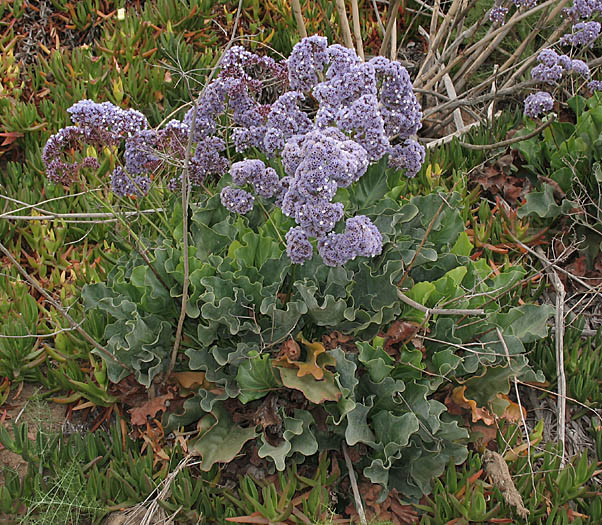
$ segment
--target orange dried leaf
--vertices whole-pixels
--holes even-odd
[[[470,410],[472,414],[472,422],[475,423],[481,420],[487,425],[493,425],[495,421],[494,417],[488,409],[483,407],[478,407],[476,401],[465,397],[466,386],[458,386],[453,390],[449,400],[451,403],[459,407]]]
[[[153,398],[149,400],[139,407],[135,407],[129,410],[131,417],[131,421],[133,425],[141,426],[145,425],[147,421],[147,417],[155,417],[158,412],[165,410],[167,401],[173,398],[173,393],[169,392],[167,394]]]

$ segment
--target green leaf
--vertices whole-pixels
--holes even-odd
[[[363,342],[357,342],[356,344],[359,350],[359,361],[365,365],[373,382],[377,383],[381,382],[384,378],[389,376],[394,368],[393,364],[394,362],[393,358],[386,353],[382,348],[374,348],[369,343]]]
[[[534,342],[546,336],[548,332],[547,321],[553,315],[555,310],[553,306],[549,305],[532,305],[528,304],[510,309],[507,313],[499,313],[492,317],[492,321],[499,325],[503,330],[504,334],[510,334],[515,336],[520,339],[523,343],[529,343]]]
[[[389,191],[385,169],[386,168],[387,156],[384,156],[379,162],[368,167],[366,172],[357,182],[353,184],[350,190],[350,204],[356,206],[358,209],[367,207],[379,200]]]
[[[199,467],[204,471],[209,471],[215,463],[227,463],[233,460],[241,450],[245,443],[258,435],[254,427],[244,428],[236,425],[232,420],[226,409],[217,404],[213,408],[212,413],[205,416],[199,422],[199,428],[206,430],[198,439],[189,442],[189,450],[203,457]]]
[[[295,417],[282,416],[284,430],[282,434],[282,441],[277,445],[273,445],[266,441],[264,434],[261,438],[262,445],[258,450],[258,454],[260,458],[268,457],[272,458],[278,471],[284,471],[286,467],[285,459],[291,456],[296,452],[300,453],[305,456],[310,456],[316,453],[318,449],[318,443],[314,435],[311,431],[310,427],[314,422],[313,416],[309,412],[302,410],[295,410]]]
[[[471,242],[466,232],[461,232],[458,237],[454,245],[451,250],[451,253],[458,254],[456,255],[470,256],[471,253],[474,246]]]
[[[368,415],[372,408],[373,403],[372,398],[375,396],[371,396],[366,399],[366,404],[357,403],[354,409],[347,413],[347,427],[345,431],[345,438],[348,445],[353,446],[358,443],[363,443],[375,447],[376,445],[376,438],[368,423]]]
[[[269,355],[257,355],[242,362],[238,369],[236,379],[241,390],[238,399],[244,404],[263,397],[271,390],[280,386],[275,376],[272,366],[272,360],[269,359]]]
[[[317,380],[311,375],[307,375],[300,377],[297,376],[297,369],[278,367],[283,385],[301,391],[309,401],[318,404],[328,401],[338,401],[342,395],[340,390],[336,385],[335,376],[330,370],[324,370],[324,378],[321,380]]]
[[[556,204],[553,191],[553,187],[549,184],[545,184],[543,192],[531,192],[526,195],[526,203],[518,209],[518,217],[523,218],[532,215],[537,215],[542,218],[555,218],[568,212],[575,207],[575,203],[566,199],[563,200],[561,205]]]

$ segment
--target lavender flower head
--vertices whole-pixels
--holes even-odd
[[[319,75],[323,70],[328,58],[327,52],[328,42],[326,38],[315,35],[304,39],[295,45],[291,54],[287,61],[290,87],[294,90],[305,92],[310,91],[319,81]]]
[[[590,78],[590,70],[588,65],[584,61],[577,59],[571,60],[571,71],[576,74],[582,76],[586,78]]]
[[[348,243],[352,246],[357,256],[361,256],[372,257],[378,255],[382,252],[383,241],[382,236],[378,229],[370,220],[367,216],[359,215],[346,220],[346,228],[344,234]]]
[[[524,114],[532,118],[536,118],[540,115],[548,112],[552,110],[554,106],[554,101],[552,97],[549,93],[541,91],[530,95],[524,100]]]
[[[122,168],[118,166],[113,170],[111,177],[111,185],[113,193],[121,197],[132,196],[139,196],[146,195],[150,188],[151,182],[148,176],[140,176],[132,177]]]
[[[569,8],[564,10],[564,14],[568,17],[574,20],[591,18],[593,15],[602,13],[602,0],[574,0],[573,5]]]
[[[245,214],[252,210],[254,203],[254,196],[242,189],[227,186],[222,189],[220,196],[222,205],[232,212],[244,215]]]
[[[420,144],[414,140],[408,139],[404,143],[392,147],[388,164],[391,167],[401,170],[406,170],[406,176],[413,177],[418,173],[425,159],[425,148]]]
[[[125,110],[116,106],[109,102],[98,103],[88,100],[81,100],[66,110],[71,114],[71,119],[75,125],[63,128],[49,138],[43,149],[42,156],[48,178],[58,183],[68,184],[73,181],[81,168],[91,166],[90,157],[85,158],[81,163],[65,161],[64,155],[65,150],[72,147],[81,147],[87,144],[101,147],[108,146],[117,146],[125,139],[148,128],[148,122],[142,113],[134,110]]]
[[[286,248],[287,254],[294,264],[302,264],[313,257],[313,248],[308,239],[307,235],[301,227],[292,227],[287,233],[285,237],[287,243]]]
[[[494,6],[489,13],[489,20],[494,23],[498,23],[502,26],[505,22],[505,18],[508,12],[508,8],[501,6]]]
[[[592,47],[594,43],[600,35],[601,27],[601,23],[594,21],[587,22],[580,22],[574,25],[573,24],[572,33],[565,34],[560,40],[561,45],[581,46],[586,47]]]
[[[592,92],[592,93],[596,91],[602,91],[602,81],[598,80],[593,80],[589,82],[587,87],[588,91]]]
[[[104,145],[117,144],[124,138],[149,127],[146,117],[138,111],[130,109],[126,110],[120,108],[109,102],[99,103],[84,99],[67,109],[71,116],[71,120],[82,129],[85,138],[88,143],[95,143]]]
[[[230,172],[233,182],[237,185],[242,186],[246,184],[251,184],[258,195],[266,198],[270,198],[281,191],[280,180],[274,169],[270,167],[266,167],[262,160],[255,159],[247,159],[234,163],[231,167]]]

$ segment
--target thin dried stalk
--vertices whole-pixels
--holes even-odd
[[[540,133],[554,122],[554,119],[551,119],[528,134],[491,144],[479,145],[459,141],[458,144],[467,149],[479,151],[485,151],[505,147],[532,138]]]
[[[190,130],[186,152],[182,181],[182,211],[183,245],[183,263],[184,267],[183,280],[182,302],[169,366],[165,376],[168,377],[174,369],[182,337],[183,326],[186,315],[186,311],[188,298],[189,278],[188,231],[188,210],[190,193],[189,178],[189,167],[192,151],[193,136],[196,122],[198,105],[208,86],[214,77],[224,55],[232,45],[234,43],[242,9],[243,0],[239,0],[238,6],[231,37],[229,41],[225,47],[221,56],[211,71],[207,79],[205,86],[201,91],[195,103],[192,116]]]
[[[378,54],[384,57],[388,48],[391,37],[392,30],[396,20],[399,7],[401,3],[401,0],[395,0],[393,4],[391,4],[389,9],[387,25],[385,33],[381,47]]]
[[[353,41],[350,28],[349,23],[346,12],[345,4],[344,0],[336,0],[336,7],[340,22],[344,40],[345,46],[351,49],[354,49]]]
[[[481,121],[476,121],[467,125],[461,130],[459,130],[446,136],[432,141],[426,144],[426,148],[431,149],[447,143],[452,141],[452,139],[466,133],[471,129],[478,126],[482,125],[484,123]],[[495,119],[501,115],[501,111],[499,111],[494,115]]]
[[[564,341],[565,325],[564,318],[565,289],[557,273],[551,270],[548,273],[556,292],[555,331],[555,346],[558,383],[557,415],[558,419],[558,440],[561,444],[561,469],[566,465],[566,377],[564,367]]]
[[[360,525],[367,525],[367,521],[358,487],[357,482],[353,468],[353,464],[349,456],[347,448],[347,444],[343,441],[343,452],[348,471],[357,512],[360,520]]]
[[[395,20],[393,25],[392,28],[391,35],[391,39],[390,60],[393,60],[392,61],[396,60],[397,54],[397,21]]]
[[[363,43],[361,33],[360,18],[359,13],[358,0],[351,0],[352,10],[352,18],[354,35],[356,43],[356,47],[358,55],[363,61],[365,57],[364,54]]]
[[[482,309],[465,309],[429,308],[415,301],[408,297],[399,290],[397,291],[400,300],[409,306],[423,312],[429,316],[434,315],[474,315],[476,316],[485,315],[485,311]]]
[[[377,0],[372,0],[372,4],[377,20],[381,33],[381,34],[384,39],[385,31],[386,31],[380,15],[376,1]]]
[[[301,38],[307,37],[307,33],[302,13],[300,2],[299,0],[291,0],[292,8],[296,23],[298,32]]]

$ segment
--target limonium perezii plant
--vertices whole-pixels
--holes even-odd
[[[63,157],[65,149],[76,144],[122,148],[124,161],[111,175],[112,190],[119,196],[144,195],[149,191],[153,177],[167,162],[182,169],[189,137],[192,132],[192,148],[189,163],[189,177],[192,185],[200,185],[211,175],[221,176],[229,170],[233,182],[221,190],[221,202],[231,213],[246,214],[254,208],[256,198],[269,199],[297,224],[286,233],[286,251],[293,263],[302,264],[314,256],[314,245],[326,266],[340,266],[357,256],[372,257],[381,253],[383,240],[380,232],[367,216],[346,217],[343,203],[334,201],[338,189],[348,187],[359,180],[371,164],[387,156],[389,165],[413,177],[419,170],[425,158],[424,148],[412,138],[421,126],[421,108],[414,94],[408,71],[398,62],[378,56],[364,63],[352,49],[335,44],[329,46],[326,37],[314,36],[304,39],[295,46],[288,60],[279,62],[250,52],[239,46],[233,46],[222,57],[219,73],[205,89],[196,107],[188,111],[182,121],[173,120],[160,130],[151,129],[144,115],[136,111],[121,109],[108,102],[100,104],[85,100],[69,108],[74,125],[63,129],[49,139],[43,155],[49,177],[57,182],[70,183],[82,167],[95,168],[97,163],[91,156],[78,163],[67,163]],[[243,159],[230,164],[225,154],[228,145],[226,137]],[[177,189],[182,178],[176,174],[165,184],[172,190]],[[271,164],[284,168],[281,177]],[[269,83],[272,93],[264,88]]]

